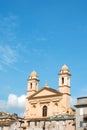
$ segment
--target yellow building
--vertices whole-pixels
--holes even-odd
[[[71,108],[70,107],[70,96],[71,98],[70,89],[70,77],[71,75],[69,70],[67,66],[65,64],[61,69],[58,76],[59,76],[59,85],[58,90],[56,90],[52,88],[51,88],[47,85],[46,85],[41,89],[39,91],[38,85],[39,87],[39,81],[38,74],[34,71],[31,73],[28,79],[27,95],[26,100],[25,118],[26,120],[35,119],[42,119],[50,117],[57,115],[64,114],[72,114],[73,112]]]

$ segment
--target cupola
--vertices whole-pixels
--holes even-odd
[[[29,77],[29,79],[38,79],[38,73],[37,75],[36,71],[32,71]]]

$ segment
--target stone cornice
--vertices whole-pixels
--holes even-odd
[[[67,75],[71,76],[71,74],[69,73],[60,73],[57,75]]]
[[[60,92],[54,89],[45,87],[43,88],[30,96],[29,98],[28,96],[29,101],[31,99],[41,98],[50,97],[54,96],[52,97],[56,96],[60,96],[64,95]],[[36,95],[43,91],[44,90],[46,90],[54,93],[54,95],[47,95],[35,97]]]
[[[58,96],[59,97],[63,95],[64,94],[60,95],[54,94],[56,95],[47,95],[45,96],[44,94],[44,96],[32,97],[27,98],[30,100],[34,99],[38,99],[41,98],[39,99],[44,98],[57,97]]]
[[[63,93],[64,96],[65,94],[71,96],[71,94],[67,93]]]
[[[75,108],[86,107],[87,107],[87,104],[78,104],[73,106],[77,107]]]
[[[62,85],[64,86],[58,86],[61,87],[66,87],[71,88],[71,87],[67,85]]]

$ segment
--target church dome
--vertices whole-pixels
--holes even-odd
[[[31,79],[38,79],[38,73],[37,75],[36,71],[32,71],[28,79],[28,80]]]
[[[38,76],[36,72],[37,71],[32,71],[30,75],[30,77],[38,77]]]
[[[71,75],[69,70],[68,66],[64,64],[61,69],[59,73],[59,74],[63,74],[66,73],[70,75]]]
[[[68,67],[65,65],[63,65],[61,69],[63,71],[69,71]]]

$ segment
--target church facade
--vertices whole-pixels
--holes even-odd
[[[53,90],[55,89],[51,88],[47,85],[45,85],[40,91],[38,87],[39,83],[39,79],[37,73],[35,71],[31,72],[30,76],[29,76],[28,81],[27,94],[26,101],[25,118],[26,120],[33,119],[42,119],[57,115],[62,114],[66,114],[64,113],[71,114],[72,112],[72,111],[70,107],[70,96],[71,98],[70,89],[70,77],[71,75],[69,70],[67,66],[65,64],[61,69],[59,73],[59,85],[58,90]]]

